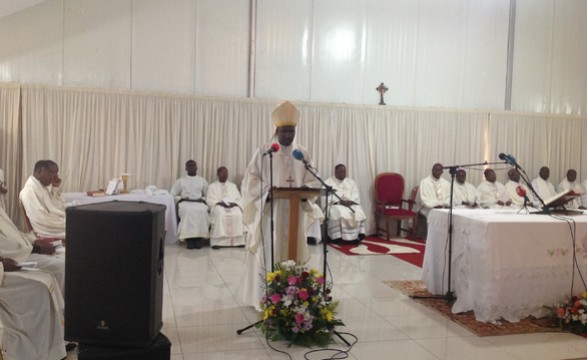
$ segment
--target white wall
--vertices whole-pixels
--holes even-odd
[[[389,88],[385,98],[387,105],[475,109],[504,109],[506,90],[507,52],[510,0],[132,0],[48,0],[25,10],[0,18],[0,81],[225,96],[247,97],[251,81],[253,97],[358,104],[378,104],[379,96],[375,88],[383,81]],[[515,0],[517,4],[513,61],[512,110],[567,114],[585,114],[587,101],[587,23],[587,2],[583,0]],[[251,28],[250,13],[253,3],[255,23]],[[249,75],[250,61],[254,71]]]

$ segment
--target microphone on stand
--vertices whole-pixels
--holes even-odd
[[[263,156],[276,152],[278,152],[280,149],[280,147],[278,143],[273,143],[269,149],[265,152],[264,151]]]
[[[500,159],[505,161],[507,163],[519,169],[519,170],[523,170],[522,168],[517,162],[514,156],[510,154],[500,153],[499,156]]]
[[[294,149],[292,153],[293,157],[297,160],[299,160],[303,162],[306,168],[313,168],[309,163],[308,161],[304,159],[304,155],[303,152],[298,149]]]
[[[527,193],[525,189],[520,185],[519,184],[516,188],[516,191],[517,195],[524,198],[524,204],[525,206],[528,202],[529,204],[529,198],[527,197]]]

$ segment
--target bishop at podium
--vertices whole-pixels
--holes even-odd
[[[292,153],[296,148],[302,152],[305,160],[310,161],[310,157],[307,149],[295,143],[296,126],[299,120],[299,113],[294,105],[286,101],[278,106],[271,115],[276,129],[271,142],[263,145],[256,151],[245,172],[241,188],[243,199],[243,222],[250,228],[246,248],[245,272],[243,300],[246,304],[254,306],[259,312],[265,274],[272,270],[272,261],[276,263],[286,260],[294,260],[300,265],[305,264],[311,259],[306,239],[306,230],[312,223],[314,214],[311,200],[302,202],[300,214],[298,218],[297,259],[288,259],[288,238],[290,203],[287,199],[273,199],[274,235],[274,255],[273,260],[271,254],[271,194],[270,159],[273,158],[273,186],[287,188],[311,187],[316,189],[321,184],[305,167],[303,162],[295,159]]]

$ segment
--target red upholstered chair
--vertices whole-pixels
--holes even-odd
[[[395,173],[381,173],[376,176],[374,189],[375,191],[375,212],[376,230],[379,234],[380,230],[386,234],[386,239],[390,240],[392,232],[393,221],[397,222],[396,235],[400,235],[402,230],[411,232],[415,227],[415,222],[417,218],[417,213],[412,210],[417,192],[417,188],[413,189],[410,200],[403,199],[404,191],[404,179],[402,175]],[[403,220],[412,220],[412,226],[410,230],[400,228]]]

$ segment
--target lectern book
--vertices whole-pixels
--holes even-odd
[[[545,207],[553,209],[559,207],[563,206],[577,197],[581,196],[581,194],[577,193],[571,189],[568,189],[546,200],[545,201]]]

